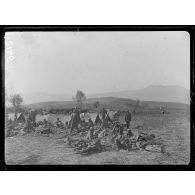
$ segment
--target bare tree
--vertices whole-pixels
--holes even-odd
[[[73,97],[73,101],[75,99],[77,103],[77,105],[80,109],[82,106],[83,101],[87,100],[86,99],[86,95],[84,94],[85,93],[80,90],[78,90],[74,99]]]

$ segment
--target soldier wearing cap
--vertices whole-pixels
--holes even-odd
[[[131,127],[130,126],[131,118],[131,114],[129,110],[128,110],[125,115],[125,120],[127,128]]]

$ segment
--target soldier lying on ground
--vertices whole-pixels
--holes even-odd
[[[139,144],[139,148],[146,149],[146,147],[150,145],[151,146],[155,146],[153,145],[160,146],[161,153],[165,153],[165,151],[166,153],[165,146],[160,138],[159,139],[155,139],[155,135],[153,134],[148,135],[144,134],[143,134],[139,135],[139,136],[137,140]]]
[[[153,140],[155,139],[155,135],[153,134],[148,134],[150,135],[142,133],[138,136],[138,137],[137,141],[140,142],[144,142],[148,141]]]
[[[52,133],[52,129],[49,127],[45,128],[41,131],[41,134],[51,134]]]
[[[87,140],[80,140],[76,143],[75,143],[74,147],[76,148],[73,150],[82,150],[82,149],[87,147],[89,145],[89,141]]]
[[[78,151],[79,153],[84,155],[85,153],[87,155],[88,153],[88,155],[93,153],[102,151],[103,147],[101,144],[101,140],[99,139],[95,140],[93,142],[89,143],[87,147],[82,149],[83,150]]]

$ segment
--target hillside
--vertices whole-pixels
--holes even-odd
[[[100,108],[103,107],[110,109],[118,110],[133,109],[135,108],[136,102],[135,100],[125,98],[109,97],[104,97],[100,98],[90,98],[86,100],[83,104],[83,108],[92,110],[94,109],[93,104],[94,102],[99,101],[100,105],[101,105]],[[35,109],[45,109],[47,110],[52,108],[56,109],[60,109],[71,108],[75,107],[75,102],[71,101],[53,101],[51,102],[43,102],[31,104],[26,105],[27,107]],[[150,109],[157,109],[161,106],[172,109],[188,109],[190,108],[189,105],[180,103],[164,102],[140,101],[140,108],[145,110]]]
[[[83,104],[83,108],[89,109],[93,109],[93,103],[97,101],[100,103],[100,107],[104,107],[112,109],[120,109],[130,107],[134,105],[135,105],[135,101],[130,99],[121,98],[109,97],[103,97],[101,98],[90,98],[86,100]],[[49,109],[53,108],[56,109],[71,108],[75,107],[76,103],[72,101],[52,101],[48,102],[43,102],[31,104],[25,105],[28,107],[35,109],[41,109],[39,108],[45,109]]]
[[[167,102],[177,102],[189,104],[190,102],[190,90],[184,88],[180,86],[167,86],[153,85],[155,86],[150,86],[143,89],[137,90],[131,90],[115,92],[104,93],[94,94],[89,97],[109,97],[107,96],[116,97],[126,98],[135,99],[139,99],[143,101],[148,101]]]
[[[86,94],[88,98],[112,97],[117,97],[121,98],[134,99],[134,100],[138,99],[143,101],[172,102],[177,102],[189,104],[190,102],[190,90],[184,88],[180,86],[170,86],[172,85],[166,86],[162,86],[157,85],[153,86],[149,86],[145,88],[137,90],[131,90],[112,92],[104,93],[90,94]],[[26,104],[30,104],[42,102],[56,102],[61,101],[59,102],[66,101],[71,101],[72,99],[73,94],[57,94],[47,93],[38,92],[34,93],[24,93],[20,95],[23,97],[25,105]]]

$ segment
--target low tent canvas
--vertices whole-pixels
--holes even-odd
[[[115,113],[116,115],[117,111],[109,111],[108,114],[111,120],[113,120],[115,116]]]
[[[17,122],[25,122],[26,120],[25,116],[23,115],[25,114],[19,113],[17,116]]]
[[[15,114],[13,113],[9,113],[8,116],[9,121],[11,119],[13,122],[15,118]]]
[[[97,116],[97,113],[90,113],[90,117],[93,122],[94,124],[95,122],[95,120]]]
[[[98,113],[97,115],[94,122],[95,124],[102,123],[102,119],[101,121],[100,117]]]
[[[23,115],[25,114],[19,113],[17,115],[16,121],[21,122],[25,122],[26,121],[26,117]],[[8,116],[9,121],[11,119],[13,122],[15,119],[15,113],[9,113]]]
[[[45,118],[49,123],[50,121],[53,125],[57,120],[58,117],[59,119],[59,120],[65,124],[65,123],[70,121],[71,120],[71,116],[70,115],[58,114],[49,114],[45,115],[36,115],[36,122],[37,124],[40,120],[41,121],[43,122]]]

